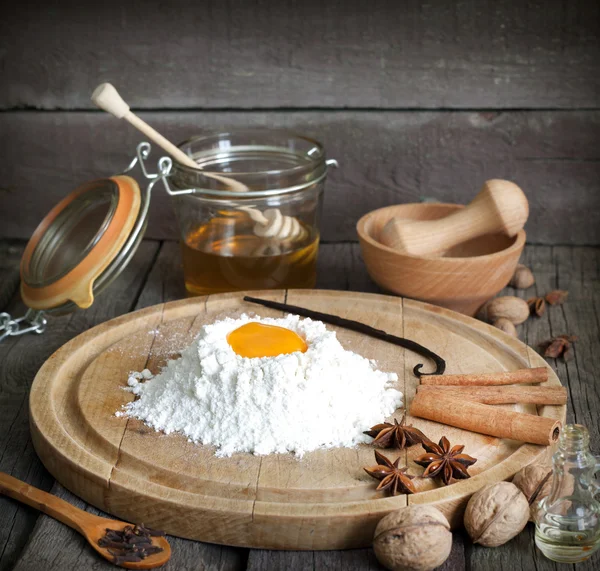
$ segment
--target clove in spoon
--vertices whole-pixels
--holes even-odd
[[[179,162],[189,167],[200,170],[197,163],[175,145],[131,111],[129,106],[124,100],[113,85],[109,83],[102,83],[93,92],[91,98],[96,105],[119,119],[124,119],[141,132]],[[264,213],[259,210],[249,207],[243,208],[256,224],[254,231],[257,236],[282,240],[298,238],[304,234],[304,230],[296,218],[284,215],[277,209],[267,209]],[[248,191],[248,187],[244,184],[231,178],[202,170],[204,176],[217,180],[228,187],[230,191],[244,192]]]
[[[108,549],[98,546],[98,540],[104,536],[107,528],[120,531],[130,524],[126,522],[100,517],[80,509],[57,497],[32,486],[0,471],[0,493],[19,501],[39,510],[69,526],[83,535],[94,549],[102,556],[114,564],[113,556]],[[165,536],[152,537],[152,545],[162,548],[161,552],[149,555],[144,559],[138,562],[123,562],[118,565],[128,569],[150,569],[158,567],[167,562],[171,556],[170,546]]]

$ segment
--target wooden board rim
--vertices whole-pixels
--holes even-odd
[[[51,356],[36,375],[30,396],[30,418],[32,437],[36,450],[49,471],[69,489],[97,507],[119,515],[118,501],[113,501],[113,495],[119,497],[138,494],[139,487],[131,475],[122,473],[117,466],[103,461],[81,446],[61,426],[54,408],[52,417],[42,413],[51,401],[51,387],[46,382],[60,372],[79,345],[83,349],[88,341],[119,339],[117,335],[135,323],[147,327],[149,322],[165,322],[190,314],[191,308],[202,306],[206,310],[208,300],[218,296],[208,296],[162,304],[124,315],[90,329],[66,344]],[[508,479],[521,467],[533,461],[544,451],[545,447],[523,444],[517,452],[486,471],[467,480],[455,483],[450,487],[421,492],[415,496],[402,496],[370,500],[319,504],[315,514],[314,503],[309,510],[305,504],[285,503],[285,513],[281,513],[281,504],[252,498],[246,500],[247,520],[242,526],[247,528],[238,541],[230,536],[225,538],[217,532],[211,537],[194,537],[175,526],[167,530],[174,534],[213,542],[250,547],[299,549],[330,549],[356,547],[368,544],[370,537],[353,528],[344,536],[322,543],[307,532],[298,537],[295,545],[283,545],[271,542],[260,532],[261,520],[282,519],[293,525],[296,518],[306,524],[308,517],[311,522],[326,521],[330,525],[348,526],[347,519],[368,512],[370,524],[375,525],[379,518],[402,505],[425,503],[443,506],[449,502],[463,505],[468,497],[492,477],[496,481]],[[522,348],[521,342],[486,324],[448,310],[411,300],[382,295],[352,292],[309,290],[290,290],[309,295],[329,295],[349,299],[359,297],[400,303],[406,307],[436,315],[448,320],[465,324],[487,338],[501,341],[509,347]],[[239,519],[239,511],[231,510],[231,500],[210,496],[207,506],[197,508],[215,513],[224,520],[233,512]],[[531,366],[547,366],[551,375],[557,383],[556,375],[540,357],[528,348],[527,353]],[[264,292],[249,292],[219,295],[218,299],[239,299],[247,293],[260,297],[271,297],[274,291]],[[543,407],[542,415],[563,419],[567,407]],[[151,484],[157,499],[173,496],[174,491],[158,484]],[[207,496],[197,495],[197,501],[201,504]],[[82,458],[86,462],[77,462],[73,458]]]

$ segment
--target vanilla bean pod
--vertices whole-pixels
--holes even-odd
[[[329,324],[358,332],[393,344],[410,350],[422,356],[432,360],[436,366],[436,370],[431,373],[421,373],[422,364],[418,364],[414,367],[413,372],[418,378],[432,374],[440,375],[444,373],[446,366],[445,360],[427,348],[411,340],[399,337],[357,321],[346,319],[338,316],[311,310],[306,308],[268,300],[245,296],[243,301],[259,304],[274,309],[284,311],[324,322]]]

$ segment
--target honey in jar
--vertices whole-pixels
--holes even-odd
[[[314,287],[316,279],[316,265],[319,237],[313,232],[305,231],[300,239],[288,240],[268,239],[256,235],[253,231],[251,222],[236,224],[228,217],[218,217],[187,234],[181,243],[185,284],[187,292],[192,295],[203,295],[233,291],[261,289],[306,288]],[[231,231],[227,231],[229,224]]]
[[[198,164],[197,170],[175,162],[169,180],[180,232],[185,284],[189,295],[201,295],[236,291],[266,289],[309,288],[315,287],[320,214],[327,170],[338,163],[326,159],[322,144],[309,138],[285,131],[258,129],[249,130],[195,137],[181,144],[179,148]],[[234,188],[213,177],[204,176],[209,171],[235,181],[243,188]]]

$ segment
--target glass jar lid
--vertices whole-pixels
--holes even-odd
[[[45,310],[69,309],[74,305],[86,309],[93,303],[94,295],[109,284],[129,260],[140,239],[132,239],[140,213],[141,201],[140,188],[135,180],[127,176],[116,176],[92,181],[79,187],[56,205],[38,226],[27,245],[21,261],[21,295],[26,305],[32,309]]]

